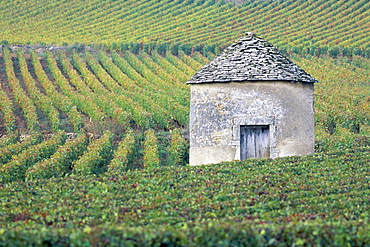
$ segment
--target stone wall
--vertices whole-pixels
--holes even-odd
[[[267,1],[265,0],[225,0],[226,3],[234,3],[235,5],[239,5],[244,3],[246,2],[261,1]]]
[[[16,53],[18,49],[25,53],[29,53],[32,50],[38,53],[44,53],[47,51],[56,52],[61,50],[82,52],[89,51],[93,53],[97,53],[97,50],[94,49],[89,46],[86,46],[81,44],[79,45],[59,46],[52,46],[32,45],[0,45],[0,52],[3,52],[2,51],[5,47],[9,49],[11,53]]]
[[[279,81],[271,82],[265,82],[219,83],[191,84],[190,129],[190,165],[208,164],[240,159],[240,125],[270,125],[270,154],[271,158],[294,155],[304,155],[313,153],[314,149],[313,83],[307,83]]]

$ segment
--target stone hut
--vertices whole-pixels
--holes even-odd
[[[314,150],[314,85],[317,81],[303,70],[280,53],[277,49],[267,42],[251,33],[247,33],[207,65],[200,69],[187,83],[191,85],[190,118],[190,165],[199,165],[251,158],[277,157],[312,154]]]

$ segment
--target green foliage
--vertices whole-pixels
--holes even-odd
[[[158,149],[158,142],[157,138],[153,129],[150,129],[145,132],[144,151],[144,156],[143,161],[144,167],[149,168],[151,169],[159,166],[160,164],[159,154]]]
[[[190,246],[213,246],[223,243],[228,246],[233,245],[283,246],[302,245],[342,246],[347,245],[361,246],[369,243],[369,207],[368,168],[365,164],[370,162],[370,151],[369,146],[337,152],[323,153],[302,157],[290,157],[271,159],[236,161],[206,166],[191,167],[187,166],[167,166],[153,169],[129,170],[122,174],[102,176],[74,176],[4,184],[0,187],[2,211],[0,215],[0,245],[20,244],[85,245],[103,242],[108,245],[118,245],[131,243],[141,245],[168,244]]]
[[[107,165],[112,157],[113,153],[113,145],[112,141],[113,135],[110,131],[106,131],[99,139],[95,139],[89,144],[86,152],[77,160],[73,164],[73,173],[79,175],[87,175],[104,173],[107,169]]]
[[[206,49],[211,52],[215,52],[213,45],[221,46],[235,40],[246,31],[253,31],[280,47],[290,50],[299,50],[300,54],[331,54],[335,56],[342,53],[369,56],[368,36],[369,6],[366,0],[334,1],[310,0],[286,1],[246,1],[241,5],[225,4],[225,1],[162,1],[150,0],[128,1],[115,1],[107,0],[86,2],[81,0],[66,3],[61,5],[49,0],[32,0],[26,5],[14,5],[11,0],[4,0],[0,12],[0,26],[8,27],[0,34],[0,40],[7,44],[49,44],[70,45],[69,49],[83,52],[88,48],[88,44],[97,48],[103,47],[114,50],[130,50],[135,54],[144,49],[150,53],[155,50],[162,55],[171,50],[177,55],[177,46],[188,55],[194,50]],[[85,11],[81,12],[80,6],[84,6]],[[75,24],[71,29],[71,23]]]
[[[53,84],[50,80],[48,76],[46,70],[45,72],[35,51],[31,51],[31,59],[33,70],[36,76],[38,81],[41,85],[47,96],[58,109],[66,114],[69,118],[73,128],[75,132],[80,132],[83,125],[82,117],[80,113],[73,104],[73,101],[68,97],[60,92],[58,87]],[[50,57],[50,52],[46,54]],[[53,66],[51,68],[47,68],[54,70]]]
[[[13,68],[8,70],[12,78],[23,78],[23,83],[14,83],[14,90],[4,94],[4,100],[10,105],[17,106],[15,91],[28,92],[30,100],[46,114],[50,105],[50,115],[57,116],[54,107],[58,109],[60,117],[67,117],[62,121],[73,127],[61,127],[79,132],[102,134],[108,129],[117,136],[130,127],[134,127],[137,133],[149,127],[155,128],[158,137],[160,132],[166,133],[170,129],[187,126],[189,107],[189,88],[184,82],[204,64],[216,54],[203,55],[197,50],[189,57],[179,48],[177,57],[169,53],[163,58],[153,49],[150,54],[141,51],[135,54],[128,52],[124,54],[99,51],[98,55],[89,52],[83,55],[75,53],[71,56],[62,52],[58,56],[46,51],[46,60],[40,60],[36,52],[31,52],[31,60],[27,60],[27,55],[19,52],[17,58],[11,58],[11,54],[7,53],[3,60],[5,67],[13,64]],[[366,139],[369,135],[369,113],[368,95],[370,90],[368,85],[369,71],[368,59],[360,57],[339,57],[335,59],[324,57],[311,57],[291,56],[294,61],[320,81],[315,88],[316,151],[324,152],[340,150],[367,144]],[[175,151],[169,151],[168,136],[162,136],[157,145],[161,165],[175,164],[178,156],[187,157],[179,154]],[[143,151],[139,138],[132,152],[137,157],[128,164],[130,168],[143,168]],[[8,149],[1,158],[5,164],[13,155]],[[58,126],[58,122],[49,117],[48,126]],[[15,124],[15,108],[8,112]],[[186,158],[181,163],[187,164]],[[21,66],[18,71],[15,66]],[[6,117],[4,113],[4,126]]]
[[[114,153],[114,156],[108,166],[108,173],[113,175],[117,175],[121,174],[127,170],[131,160],[132,163],[133,158],[133,154],[135,142],[135,137],[133,132],[132,130],[127,132],[124,139],[122,139],[118,145],[117,149]]]
[[[135,87],[135,83],[131,80],[127,71],[123,72],[118,64],[121,64],[117,61],[123,62],[122,58],[116,53],[112,53],[111,58],[101,51],[100,50],[99,55],[100,62],[102,66],[89,54],[86,55],[87,61],[93,71],[96,75],[102,82],[105,86],[116,94],[111,96],[119,101],[117,103],[121,105],[126,111],[130,113],[132,119],[137,125],[141,126],[145,126],[149,125],[151,115],[140,105],[137,94],[132,94],[124,89],[133,89],[136,91]],[[143,96],[141,95],[141,101]],[[131,98],[135,97],[134,100]],[[113,59],[115,63],[112,62]]]
[[[72,107],[66,112],[69,117],[69,119],[73,127],[73,130],[77,133],[78,133],[82,132],[83,126],[84,128],[84,123],[82,117],[80,113],[77,109],[76,107]]]
[[[315,128],[317,144],[315,150],[325,152],[338,150],[355,147],[357,138],[363,139],[369,136],[370,114],[370,108],[368,103],[370,92],[370,86],[367,82],[370,77],[370,71],[368,68],[369,61],[357,57],[353,59],[340,58],[332,59],[334,58],[296,57],[292,59],[299,65],[314,76],[320,82],[315,85],[315,120],[316,124]]]
[[[20,141],[20,137],[18,133],[14,132],[12,132],[8,135],[1,136],[0,141],[0,148],[2,148],[12,144],[14,144],[19,141]]]
[[[12,62],[10,51],[7,49],[3,49],[3,54],[6,73],[12,92],[13,90],[13,95],[15,99],[21,108],[23,112],[25,117],[28,130],[32,132],[39,130],[38,117],[36,111],[36,107],[33,101],[27,96],[25,92],[21,86],[19,81],[15,74],[13,60]],[[12,126],[7,128],[12,129]],[[12,106],[8,106],[8,108]]]
[[[188,164],[189,160],[189,154],[188,149],[189,151],[189,145],[184,139],[181,134],[181,129],[174,129],[172,132],[170,145],[169,150],[171,157],[173,165],[178,166],[182,166]]]
[[[65,144],[60,146],[54,154],[49,158],[39,162],[29,168],[25,174],[26,180],[47,179],[54,177],[63,177],[68,174],[70,174],[72,170],[72,166],[73,162],[81,156],[85,152],[88,142],[88,140],[85,134],[80,134],[74,139],[69,141]]]
[[[42,135],[38,134],[34,134],[32,135],[27,137],[23,140],[15,143],[14,144],[10,144],[0,149],[0,164],[4,164],[8,162],[12,159],[12,156],[14,156],[18,154],[32,145],[34,145],[41,142],[42,140]]]
[[[67,53],[60,52],[59,57],[46,51],[46,60],[41,60],[35,52],[31,52],[31,60],[27,60],[27,55],[19,52],[17,58],[12,58],[8,53],[2,61],[13,65],[13,69],[9,69],[12,78],[24,78],[24,83],[13,84],[16,91],[8,91],[3,98],[11,105],[17,106],[16,90],[30,93],[29,99],[33,101],[38,108],[43,109],[42,104],[43,98],[59,111],[60,117],[66,117],[63,121],[74,128],[64,127],[78,132],[101,134],[108,129],[118,137],[122,132],[131,127],[135,127],[137,139],[132,152],[135,157],[128,165],[129,169],[143,168],[143,147],[139,137],[142,130],[150,126],[156,130],[158,151],[161,165],[187,163],[186,158],[180,162],[181,157],[188,157],[167,143],[170,138],[165,134],[170,129],[186,126],[188,121],[189,101],[189,88],[184,82],[215,54],[203,55],[196,50],[191,57],[179,49],[177,57],[171,54],[162,57],[154,50],[149,54],[141,51],[136,55],[130,52],[125,54],[100,52],[96,55],[89,52],[84,55],[74,53],[71,58]],[[368,59],[360,57],[339,57],[335,59],[324,57],[311,57],[291,56],[294,61],[320,81],[315,86],[316,151],[327,152],[366,145],[369,134],[369,87],[367,82],[370,75],[369,70]],[[12,156],[22,151],[21,144],[17,148],[4,146],[4,153],[0,157],[3,163],[9,162]],[[9,114],[15,124],[15,107]],[[56,126],[49,117],[48,126]],[[15,69],[18,64],[20,70]],[[4,114],[4,126],[6,118]],[[118,138],[114,142],[122,140]],[[109,145],[115,146],[115,142]]]
[[[63,144],[66,139],[66,135],[64,131],[59,131],[53,135],[50,139],[35,145],[29,147],[17,155],[12,157],[10,162],[3,165],[0,169],[0,181],[3,183],[13,181],[25,180],[25,176],[27,169],[35,164],[41,160],[49,158],[57,150],[59,146]]]
[[[132,1],[85,1],[82,13],[79,2],[31,1],[26,5],[4,0],[0,12],[0,26],[7,27],[0,35],[3,44],[61,44],[68,47],[57,55],[41,50],[41,54],[18,51],[17,57],[6,47],[0,60],[2,90],[0,94],[0,126],[9,136],[0,138],[0,245],[92,246],[96,245],[231,246],[315,246],[366,246],[369,242],[369,181],[370,109],[368,25],[368,0],[332,1],[315,0],[283,1],[248,1],[239,6],[218,1]],[[188,144],[181,136],[181,129],[187,129],[189,107],[189,89],[185,82],[202,66],[248,29],[275,45],[320,82],[315,85],[316,154],[304,157],[238,161],[209,166],[186,167]],[[20,141],[14,131],[18,128],[24,132],[55,133],[51,139],[43,141],[40,133]],[[74,140],[64,143],[65,135],[60,128],[82,133]],[[104,135],[88,143],[84,132]],[[120,133],[131,128],[135,128],[135,135],[130,132],[121,140]],[[66,176],[71,170],[79,176]],[[170,138],[166,135],[170,129],[174,129]],[[162,164],[174,164],[174,166],[158,167]]]
[[[116,97],[109,92],[97,79],[88,69],[85,63],[79,56],[76,52],[72,54],[72,59],[74,63],[75,68],[69,63],[67,58],[61,55],[62,60],[61,62],[64,68],[64,72],[68,74],[70,80],[78,89],[81,93],[96,103],[98,107],[104,111],[107,115],[113,119],[117,120],[121,125],[125,126],[129,124],[129,114],[122,109],[119,104],[115,101]],[[78,74],[77,69],[81,73],[82,77]]]
[[[52,54],[47,53],[46,60],[51,73],[54,78],[56,83],[65,96],[69,98],[73,105],[77,107],[79,111],[83,112],[87,114],[96,121],[100,121],[108,117],[97,104],[88,96],[83,92],[76,91],[75,88],[82,89],[78,87],[80,85],[71,85],[58,66],[57,62],[54,58]],[[61,65],[65,70],[67,65],[68,67],[68,62],[65,57],[61,53],[61,60],[60,58]]]
[[[329,223],[325,224],[296,222],[298,223],[281,226],[264,225],[252,227],[249,223],[225,224],[221,224],[217,225],[213,223],[204,224],[191,228],[185,223],[180,227],[159,226],[155,228],[151,227],[135,227],[113,226],[91,227],[87,226],[83,229],[61,229],[43,228],[42,230],[10,229],[4,230],[0,238],[0,244],[5,246],[9,245],[20,246],[32,245],[33,246],[98,246],[102,243],[109,246],[187,246],[191,247],[204,246],[345,246],[349,245],[358,246],[366,246],[369,240],[367,233],[369,231],[368,227],[349,223]],[[17,235],[21,237],[13,237]]]
[[[61,124],[58,111],[53,104],[52,100],[48,97],[41,93],[34,80],[28,68],[26,60],[22,52],[18,51],[17,56],[22,77],[24,82],[27,87],[30,97],[34,102],[37,107],[47,116],[51,126],[52,132],[56,132],[61,129]]]
[[[13,103],[8,97],[4,91],[0,91],[0,111],[3,115],[5,128],[7,132],[8,133],[12,133],[16,128],[16,123],[14,111],[14,105]]]
[[[165,58],[160,56],[155,52],[150,55],[140,51],[138,55],[127,53],[123,56],[116,53],[110,55],[101,51],[97,59],[90,53],[86,54],[84,58],[75,53],[72,57],[73,63],[69,63],[67,54],[60,55],[58,59],[53,59],[53,55],[47,51],[47,65],[42,67],[35,52],[31,52],[32,62],[32,69],[27,69],[23,56],[18,55],[22,74],[24,78],[29,78],[30,83],[25,83],[25,91],[31,92],[31,100],[49,116],[49,125],[56,129],[59,121],[55,120],[58,114],[53,106],[68,116],[68,121],[73,127],[76,133],[82,131],[83,126],[95,125],[100,122],[109,122],[120,125],[118,129],[123,129],[131,127],[145,129],[149,127],[167,129],[186,126],[188,121],[189,101],[189,94],[188,87],[184,82],[204,64],[208,62],[209,58],[196,51],[191,57],[179,50],[178,57],[168,53]],[[294,60],[321,82],[316,85],[315,105],[316,109],[316,122],[323,126],[329,133],[334,134],[337,127],[341,126],[359,135],[369,122],[369,110],[366,96],[369,89],[366,83],[368,76],[368,60],[360,57],[349,58],[339,57],[337,59],[293,56]],[[42,87],[35,85],[27,70],[35,72],[36,76]],[[46,74],[50,73],[56,78],[57,86],[53,85]],[[12,96],[3,99],[15,106],[16,102],[11,102]],[[10,117],[15,124],[13,111],[9,111]],[[66,78],[59,67],[64,68]],[[20,83],[14,84],[14,88],[20,87]],[[82,113],[86,114],[88,118],[84,119]],[[352,90],[358,86],[361,90]],[[47,97],[42,94],[44,90]]]

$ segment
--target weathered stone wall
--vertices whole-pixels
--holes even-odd
[[[219,83],[191,84],[190,127],[190,165],[200,165],[240,159],[240,125],[270,125],[270,154],[271,158],[294,155],[304,155],[313,153],[314,149],[313,83],[307,83],[279,81],[271,82],[265,82]]]
[[[52,46],[32,45],[0,45],[0,53],[6,46],[10,51],[11,53],[15,53],[18,51],[16,50],[21,50],[23,52],[28,53],[32,50],[38,53],[44,53],[47,51],[56,52],[62,50],[72,51],[75,50],[81,52],[89,51],[93,53],[97,53],[97,50],[94,49],[89,46],[87,46],[80,44],[80,45],[60,46]]]
[[[235,5],[239,5],[244,3],[247,2],[262,1],[267,1],[265,0],[225,0],[226,3],[234,3]]]

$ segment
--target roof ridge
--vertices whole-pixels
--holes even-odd
[[[223,82],[258,81],[286,81],[317,82],[314,78],[286,57],[282,55],[278,49],[252,32],[247,32],[246,35],[240,38],[235,42],[224,50],[221,54],[199,70],[187,83],[192,84],[200,83]]]

